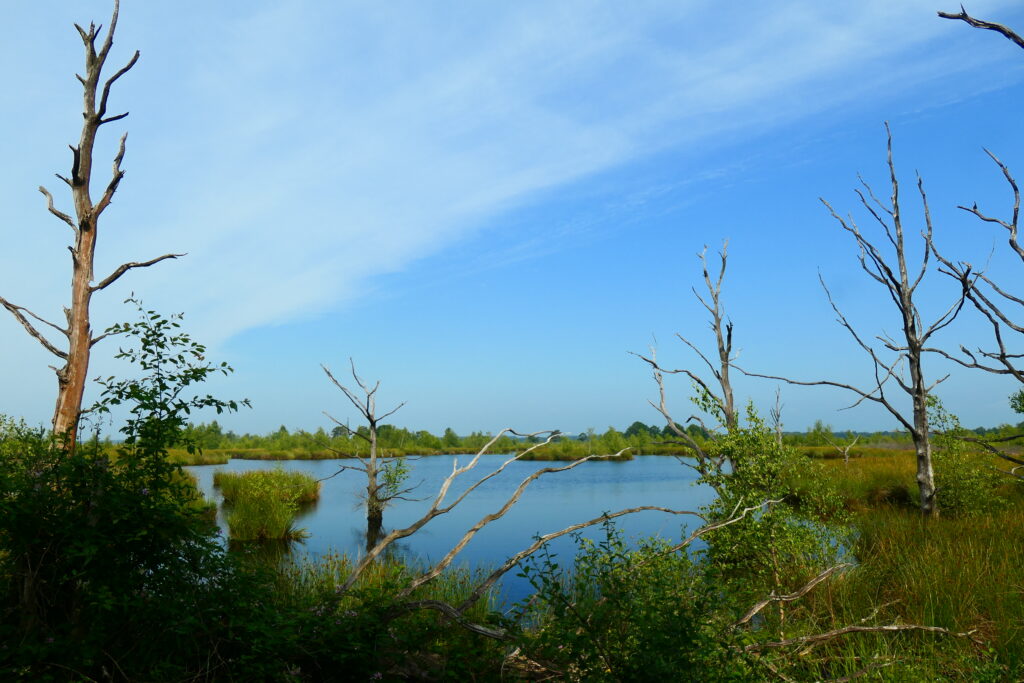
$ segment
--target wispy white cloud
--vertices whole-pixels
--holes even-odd
[[[105,258],[135,258],[172,249],[191,252],[187,260],[145,276],[148,290],[188,311],[207,339],[223,339],[247,329],[322,311],[358,294],[369,278],[404,267],[487,225],[487,219],[543,190],[607,170],[654,152],[761,134],[775,126],[910,89],[943,73],[975,69],[993,59],[994,50],[968,50],[966,32],[934,18],[933,2],[874,0],[838,3],[801,1],[753,4],[646,2],[603,6],[592,3],[327,3],[295,0],[245,4],[246,14],[199,7],[190,41],[161,36],[154,24],[168,18],[167,9],[127,7],[150,40],[153,68],[133,75],[139,82],[124,97],[142,98],[129,159],[145,172],[139,184],[125,183],[123,220],[145,222],[146,229],[126,232]],[[978,13],[994,12],[1010,2],[976,2]],[[134,43],[127,18],[120,43]]]

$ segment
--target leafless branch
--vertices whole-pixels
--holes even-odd
[[[23,307],[15,305],[0,296],[0,304],[8,310],[18,321],[22,325],[29,335],[36,339],[44,348],[56,356],[63,359],[67,359],[68,354],[55,346],[33,326],[23,314],[23,312],[27,313],[32,317],[50,326],[67,335],[67,331],[53,324],[46,321],[32,313]]]
[[[53,198],[49,191],[43,186],[39,186],[39,190],[46,198],[49,212],[67,224],[73,231],[77,232],[78,228],[71,216],[59,210],[55,207]]]
[[[406,595],[419,586],[433,579],[449,566],[456,556],[481,529],[505,515],[515,504],[529,485],[543,474],[562,472],[572,469],[584,462],[595,459],[614,458],[620,456],[630,449],[626,448],[613,455],[595,455],[582,458],[560,467],[546,467],[538,470],[525,478],[515,490],[497,510],[484,516],[468,530],[464,534],[442,559],[437,562],[425,573],[411,582],[409,586],[399,594]],[[464,499],[466,493],[446,509],[449,510]],[[467,492],[475,488],[489,477],[485,478],[472,486]],[[648,509],[659,509],[652,507]]]
[[[118,152],[115,157],[113,163],[112,177],[101,199],[94,208],[94,216],[99,216],[109,205],[112,201],[114,195],[125,173],[119,166],[123,160],[126,149],[126,143],[127,133],[124,133],[120,139],[119,148]]]
[[[734,624],[733,628],[749,623],[752,618],[769,605],[776,602],[792,602],[801,598],[818,585],[832,576],[836,573],[852,566],[850,563],[842,563],[827,569],[820,573],[795,592],[785,595],[771,595],[752,606],[743,617]]]
[[[119,78],[125,74],[136,64],[140,57],[140,53],[137,49],[128,63],[116,72],[105,82],[97,111],[97,115],[100,119],[99,123],[102,124],[121,119],[127,116],[126,113],[103,119],[107,109],[107,103],[111,87]],[[111,30],[114,28],[112,24]]]
[[[1024,39],[1012,30],[1001,24],[977,19],[969,15],[961,4],[961,11],[957,13],[952,13],[940,11],[937,13],[939,17],[949,19],[963,21],[971,26],[976,28],[994,31],[1002,35],[1019,47],[1024,48]]]
[[[104,289],[116,281],[127,272],[132,269],[149,267],[167,259],[176,259],[187,254],[165,254],[148,261],[142,262],[130,262],[121,265],[109,276],[90,288],[94,292]]]
[[[821,633],[796,637],[782,640],[751,644],[742,648],[744,652],[753,652],[768,649],[789,647],[795,645],[805,645],[828,641],[846,635],[854,633],[876,633],[914,631],[926,632],[970,639],[975,642],[981,644],[980,640],[974,637],[976,629],[964,632],[955,632],[943,627],[909,624],[890,624],[886,625],[869,626],[851,625]]]
[[[877,403],[882,406],[900,422],[907,430],[913,430],[913,425],[893,406],[886,400],[873,394],[877,389],[868,392],[852,385],[828,380],[802,381],[780,376],[749,372],[738,366],[737,367],[742,373],[748,376],[785,382],[789,384],[801,386],[831,386],[849,391],[861,397],[860,401],[867,400]]]
[[[702,474],[709,474],[711,469],[717,469],[721,467],[723,460],[710,457],[697,441],[680,425],[675,420],[667,407],[667,393],[664,381],[664,371],[658,363],[655,349],[651,348],[649,357],[638,354],[634,354],[650,365],[652,369],[653,376],[658,388],[659,401],[656,405],[653,401],[648,401],[664,418],[669,429],[682,440],[682,444],[692,451],[697,461],[696,470]]]

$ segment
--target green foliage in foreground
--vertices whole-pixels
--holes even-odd
[[[521,571],[537,592],[519,607],[521,622],[532,625],[522,633],[521,644],[532,659],[544,662],[563,679],[592,681],[749,680],[757,667],[734,648],[736,641],[721,619],[724,596],[687,554],[674,551],[666,541],[643,540],[637,550],[630,550],[619,532],[608,522],[603,540],[596,542],[577,537],[578,550],[574,566],[563,572],[556,556],[546,551],[527,562]]]

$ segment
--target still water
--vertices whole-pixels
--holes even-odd
[[[645,505],[696,511],[713,499],[710,488],[694,485],[695,472],[670,456],[638,456],[627,462],[590,461],[568,471],[546,474],[531,483],[515,506],[505,516],[482,529],[458,556],[456,563],[473,566],[496,566],[532,542],[533,538],[609,512]],[[207,499],[221,501],[212,481],[215,470],[238,472],[279,467],[307,473],[323,481],[320,502],[299,516],[295,525],[305,529],[310,536],[292,552],[315,557],[332,551],[357,555],[364,551],[366,523],[360,500],[366,485],[365,474],[349,470],[327,479],[352,460],[280,461],[231,460],[225,465],[190,467]],[[544,467],[562,466],[568,463],[518,461],[510,464],[503,473],[480,486],[450,513],[437,517],[416,533],[400,542],[400,551],[409,559],[427,561],[440,559],[475,522],[499,509],[525,477]],[[407,485],[418,485],[409,497],[424,500],[396,501],[384,513],[384,531],[410,525],[427,510],[444,478],[451,473],[455,460],[462,466],[470,461],[471,455],[409,458],[411,474]],[[680,539],[684,529],[693,530],[700,519],[654,511],[646,511],[618,518],[615,523],[628,539],[654,535],[667,539]],[[453,501],[461,492],[508,460],[508,455],[484,455],[477,467],[455,481],[446,500]],[[502,592],[507,600],[519,600],[530,593],[530,585],[511,571],[502,582]],[[567,536],[550,544],[564,567],[574,552],[574,542]],[[601,537],[600,525],[584,534],[591,538]],[[217,520],[226,533],[223,510]]]

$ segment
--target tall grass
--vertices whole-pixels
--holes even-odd
[[[214,474],[214,486],[220,489],[224,499],[230,538],[236,541],[279,539],[296,539],[305,536],[304,531],[294,526],[295,517],[301,505],[310,504],[318,500],[320,483],[311,476],[300,472],[286,472],[279,469],[234,473],[219,471]]]
[[[974,640],[923,633],[849,636],[814,649],[815,655],[804,657],[810,678],[839,678],[862,670],[867,662],[887,665],[875,675],[887,680],[1024,680],[1024,542],[1023,487],[1010,481],[990,493],[1008,504],[980,507],[978,513],[924,520],[917,509],[914,454],[897,452],[887,457],[868,457],[851,460],[847,466],[840,460],[812,461],[803,476],[827,478],[852,511],[856,537],[849,549],[855,568],[817,588],[793,608],[794,627],[808,633],[853,624],[909,623],[943,627],[956,632],[975,631]]]
[[[265,490],[283,500],[290,500],[300,505],[319,501],[320,482],[307,473],[275,469],[273,470],[258,470],[241,473],[218,471],[214,473],[213,485],[220,490],[226,504],[235,504],[258,490]]]
[[[847,463],[834,459],[810,459],[797,475],[798,481],[793,483],[797,490],[812,490],[819,479],[827,480],[849,510],[861,511],[882,505],[913,508],[917,502],[916,466],[913,452],[891,451],[888,457],[868,457],[852,459]]]
[[[855,670],[854,662],[890,657],[900,662],[885,670],[887,680],[1020,680],[1024,672],[1024,587],[1020,574],[1024,561],[1024,517],[1018,509],[977,516],[923,520],[917,512],[885,508],[861,513],[857,525],[860,535],[853,549],[858,564],[852,571],[809,594],[805,606],[808,629],[860,623],[911,623],[944,627],[956,632],[974,631],[979,641],[920,633],[878,636],[854,636],[819,650],[819,659],[834,655],[833,661],[848,661]],[[831,670],[827,676],[839,676],[852,672]]]

